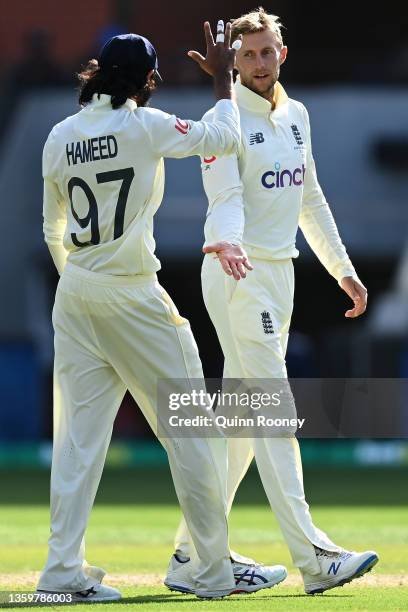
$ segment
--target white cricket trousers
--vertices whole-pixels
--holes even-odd
[[[282,378],[287,378],[285,359],[294,295],[294,273],[292,259],[269,261],[250,258],[255,270],[248,272],[247,278],[236,281],[224,273],[218,259],[206,254],[202,268],[202,287],[205,304],[218,336],[225,359],[224,378]],[[301,458],[297,439],[293,436],[289,437],[257,438],[250,439],[228,438],[228,470],[227,493],[229,513],[238,486],[248,469],[254,455],[263,485],[271,507],[276,516],[296,567],[311,574],[318,574],[320,570],[313,545],[329,550],[335,551],[340,549],[322,531],[314,526],[304,494]],[[185,521],[182,521],[176,535],[175,547],[182,555],[188,555],[190,550],[188,530]],[[274,333],[266,333],[262,315],[268,312]]]
[[[51,530],[48,559],[37,588],[46,590],[73,591],[88,589],[98,582],[86,569],[84,535],[102,472],[116,414],[127,388],[131,392],[152,428],[156,433],[156,404],[158,378],[186,379],[203,377],[198,351],[188,321],[180,316],[175,306],[154,275],[138,277],[115,277],[87,271],[67,263],[57,289],[53,314],[55,337],[55,363],[54,440],[51,477]],[[195,579],[197,588],[204,591],[233,588],[235,584],[229,557],[226,508],[226,486],[227,448],[226,441],[221,439],[160,439],[167,452],[176,492],[198,556]]]

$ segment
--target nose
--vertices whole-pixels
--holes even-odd
[[[260,54],[257,54],[255,60],[256,69],[259,70],[264,69],[265,67],[265,61],[264,57]]]

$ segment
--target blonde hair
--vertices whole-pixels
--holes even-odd
[[[268,29],[272,31],[276,36],[279,42],[283,45],[283,40],[281,32],[282,25],[278,16],[266,12],[263,7],[258,7],[258,8],[236,19],[232,20],[232,28],[231,37],[232,43],[240,34],[244,35],[264,31]]]

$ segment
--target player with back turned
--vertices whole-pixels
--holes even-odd
[[[224,377],[238,379],[287,379],[285,356],[293,304],[294,278],[292,258],[297,257],[295,238],[299,226],[320,261],[354,303],[354,307],[346,312],[348,318],[359,317],[366,309],[367,292],[357,275],[339,236],[335,222],[317,179],[311,144],[309,117],[304,105],[288,97],[279,81],[280,67],[286,59],[287,48],[283,43],[279,18],[259,9],[232,21],[232,41],[241,34],[243,43],[236,57],[237,78],[235,87],[241,120],[241,145],[237,154],[220,158],[214,153],[202,160],[202,177],[209,205],[205,228],[205,256],[202,269],[202,285],[205,304],[215,328],[225,357]],[[228,509],[232,505],[235,493],[254,456],[267,497],[280,525],[295,565],[301,572],[306,593],[315,593],[339,586],[361,576],[377,563],[379,557],[372,550],[361,553],[345,550],[333,543],[328,536],[314,525],[304,495],[301,459],[295,430],[279,437],[229,438]],[[188,560],[192,548],[186,526],[183,521],[176,536],[175,548],[177,557],[185,562],[182,566],[171,559],[166,583],[189,582]],[[210,122],[214,112],[213,108],[203,117]],[[231,264],[231,254],[241,258]]]
[[[105,572],[85,562],[84,534],[102,472],[115,417],[127,388],[155,431],[158,379],[203,378],[201,363],[188,321],[182,318],[168,295],[156,280],[160,264],[154,253],[153,217],[162,200],[164,184],[163,157],[235,153],[240,140],[239,115],[232,89],[232,74],[235,52],[230,46],[230,23],[225,30],[225,43],[214,43],[208,22],[204,26],[207,44],[206,70],[213,75],[217,101],[213,123],[185,121],[146,106],[158,76],[156,50],[146,38],[133,34],[114,37],[103,47],[98,61],[93,60],[80,75],[80,102],[84,109],[53,127],[43,152],[45,238],[60,275],[53,312],[55,351],[54,438],[51,480],[51,531],[48,558],[37,589],[42,592],[72,593],[73,601],[99,602],[120,599],[119,590],[100,584]],[[228,549],[225,484],[217,466],[226,462],[226,447],[219,440],[176,438],[164,439],[176,491],[198,555],[194,576],[197,595],[209,598],[228,595],[237,589]],[[256,589],[272,586],[263,577]]]

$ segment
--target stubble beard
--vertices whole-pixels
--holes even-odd
[[[274,94],[274,86],[276,82],[275,78],[267,88],[263,90],[258,88],[256,84],[253,79],[250,83],[243,83],[246,87],[258,95],[265,98],[266,99],[272,99]]]
[[[271,84],[264,90],[260,90],[257,86],[256,80],[253,77],[250,82],[244,82],[241,76],[241,83],[256,94],[270,101],[272,101],[274,93],[274,87],[279,78],[279,69],[273,77]]]

